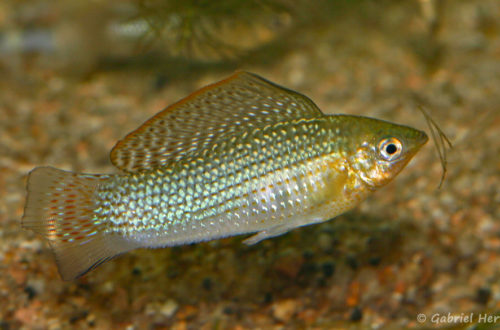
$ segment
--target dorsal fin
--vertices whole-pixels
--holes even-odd
[[[246,72],[239,72],[224,80],[207,86],[193,93],[187,97],[168,107],[151,118],[116,144],[111,153],[111,160],[114,165],[122,170],[130,172],[154,168],[179,159],[185,155],[204,146],[217,139],[252,127],[300,118],[313,118],[321,116],[322,112],[310,99],[305,96],[272,83],[254,74]]]

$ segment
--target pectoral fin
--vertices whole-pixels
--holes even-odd
[[[295,228],[297,227],[283,226],[277,226],[266,230],[261,231],[254,235],[244,240],[243,243],[247,245],[252,245],[258,243],[263,240],[274,237],[282,235]]]

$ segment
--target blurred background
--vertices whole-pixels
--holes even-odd
[[[172,329],[399,328],[494,328],[493,322],[478,323],[478,314],[500,315],[500,4],[498,0],[411,0],[407,1],[343,0],[249,0],[245,1],[169,0],[19,1],[5,0],[0,3],[0,329],[57,329],[80,328]],[[426,121],[416,107],[423,106],[455,145],[448,156],[448,175],[441,189],[437,189],[442,168],[431,140],[392,184],[376,192],[356,209],[329,222],[300,229],[247,248],[240,237],[168,249],[134,251],[110,261],[76,282],[61,281],[51,251],[42,238],[20,228],[27,173],[35,166],[48,165],[74,171],[92,173],[118,173],[109,160],[109,152],[115,143],[158,111],[203,86],[227,76],[237,70],[247,70],[311,97],[325,113],[344,113],[371,116],[427,130]],[[472,322],[436,322],[432,315],[457,315],[473,313]],[[416,319],[422,312],[427,320]]]

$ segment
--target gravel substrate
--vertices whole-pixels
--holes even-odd
[[[58,65],[59,57],[50,54],[10,53],[0,48],[0,329],[67,329],[71,328],[184,329],[392,328],[465,327],[474,323],[494,327],[494,318],[480,323],[479,315],[500,316],[500,2],[496,0],[442,1],[438,24],[434,31],[429,17],[421,13],[420,1],[367,1],[340,8],[329,22],[304,25],[285,38],[291,45],[271,56],[256,55],[228,65],[163,66],[158,68],[136,64],[106,71],[98,63],[102,53],[89,50],[84,59],[67,57]],[[86,173],[117,173],[109,160],[109,151],[117,141],[155,113],[198,88],[233,73],[234,69],[246,69],[309,96],[324,112],[365,115],[427,129],[425,121],[415,105],[423,105],[455,145],[448,155],[447,179],[439,190],[441,167],[432,140],[391,184],[381,189],[353,211],[324,224],[306,227],[249,247],[241,244],[242,237],[167,249],[134,251],[106,263],[79,280],[64,283],[60,278],[51,251],[42,238],[21,228],[27,174],[34,166],[45,165]],[[0,31],[21,25],[15,0],[0,4]],[[57,28],[64,11],[51,11],[36,22],[44,27]],[[36,8],[52,8],[39,0]]]

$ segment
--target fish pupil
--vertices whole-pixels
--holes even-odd
[[[386,150],[387,154],[391,155],[395,153],[397,150],[397,149],[396,145],[391,143],[386,146]]]

